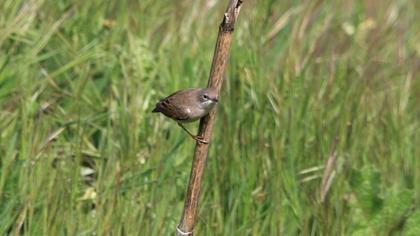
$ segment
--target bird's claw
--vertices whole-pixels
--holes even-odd
[[[205,144],[209,144],[210,143],[206,140],[203,140],[205,139],[201,136],[195,136],[194,139],[198,142]]]

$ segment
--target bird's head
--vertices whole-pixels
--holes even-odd
[[[199,98],[198,98],[200,102],[202,107],[208,109],[208,108],[212,108],[218,101],[218,94],[215,88],[204,88],[206,89],[202,89],[199,93]]]

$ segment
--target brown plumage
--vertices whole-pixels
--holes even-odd
[[[209,113],[214,107],[218,101],[217,96],[217,91],[213,88],[207,88],[203,89],[199,88],[192,88],[178,91],[159,101],[152,112],[159,112],[172,119],[176,120],[181,127],[191,136],[196,140],[204,143],[208,143],[207,142],[194,135],[191,134],[181,123],[193,122],[203,117]]]

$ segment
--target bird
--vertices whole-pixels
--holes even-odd
[[[161,113],[166,116],[176,121],[181,128],[185,131],[195,140],[208,145],[208,141],[204,140],[202,136],[194,135],[182,124],[193,122],[207,115],[215,106],[218,102],[218,93],[215,88],[209,87],[211,88],[190,88],[177,91],[166,97],[157,102],[155,107],[152,112],[157,113]]]

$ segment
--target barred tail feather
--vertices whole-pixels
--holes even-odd
[[[157,105],[152,111],[152,113],[156,113],[160,112],[160,110]]]

